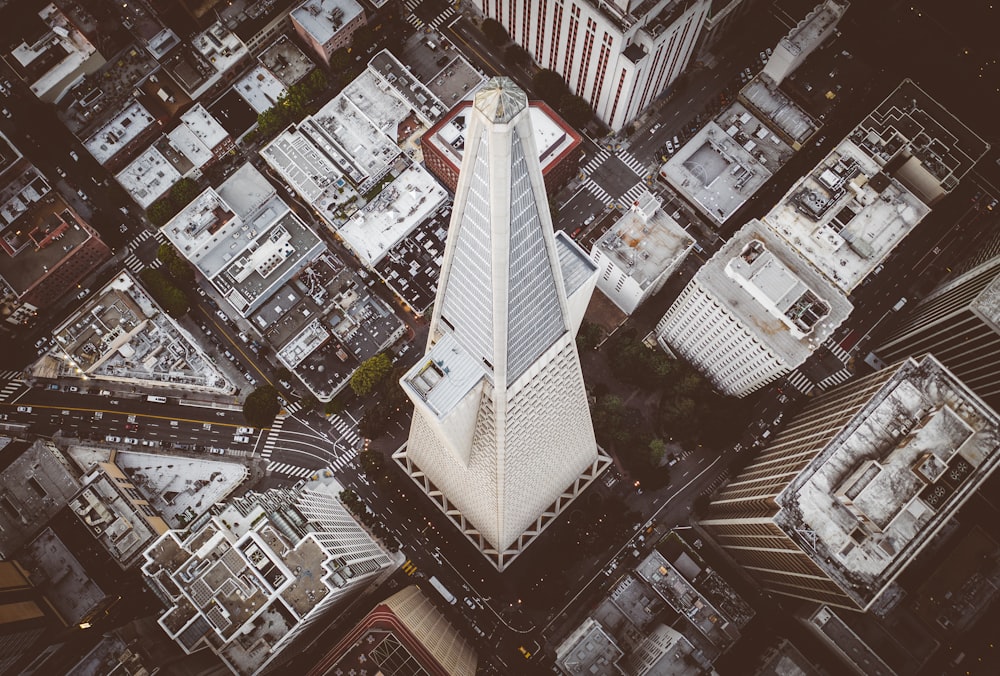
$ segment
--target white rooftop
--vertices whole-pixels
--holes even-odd
[[[736,103],[714,121],[708,123],[664,164],[659,172],[671,185],[699,207],[702,212],[717,224],[722,224],[753,195],[792,154],[792,149],[740,104]]]
[[[996,413],[930,355],[918,363],[911,359],[886,372],[887,381],[776,499],[781,508],[774,521],[793,539],[803,544],[803,549],[863,607],[871,603],[933,537],[1000,463],[1000,421]],[[774,448],[780,449],[781,435],[775,439]],[[783,434],[794,434],[794,423]],[[800,424],[813,424],[811,419]]]
[[[378,130],[393,140],[397,135],[397,127],[410,113],[410,106],[396,95],[395,89],[390,87],[373,73],[369,67],[346,86],[340,94],[356,106]]]
[[[259,65],[235,83],[234,90],[259,114],[273,107],[280,96],[287,92],[285,85],[267,69]]]
[[[593,248],[601,251],[611,259],[644,289],[656,282],[664,271],[674,266],[690,249],[696,240],[660,208],[660,202],[647,192],[643,201],[629,210],[593,244]]]
[[[210,162],[214,156],[211,149],[202,142],[187,125],[181,124],[166,134],[170,146],[190,162],[193,168],[199,168]]]
[[[758,340],[791,365],[801,364],[847,317],[854,308],[844,294],[787,244],[758,220],[751,220],[742,228],[699,270],[694,279],[724,305],[726,312],[737,319],[756,335]]]
[[[401,383],[415,391],[437,417],[442,418],[453,411],[460,401],[474,388],[489,377],[482,362],[476,359],[466,352],[450,332],[446,332],[424,357],[413,366],[401,379]]]
[[[155,123],[153,115],[140,103],[133,99],[129,105],[93,133],[89,138],[84,141],[84,145],[91,154],[100,164],[104,164],[143,132]]]
[[[765,222],[846,293],[850,293],[899,243],[931,209],[895,179],[882,172],[880,165],[851,141],[845,139],[811,172],[800,179],[764,218]]]
[[[196,137],[211,151],[228,138],[229,134],[201,103],[197,103],[180,117],[181,121],[191,132]]]
[[[371,202],[361,209],[337,231],[339,235],[365,265],[373,266],[397,243],[415,229],[419,223],[431,215],[448,197],[446,190],[419,164],[414,164],[401,173],[393,182],[385,187]]]
[[[191,41],[192,47],[210,62],[217,73],[223,73],[240,62],[247,54],[247,48],[236,34],[227,29],[222,23],[216,22],[204,31],[194,36]]]
[[[138,205],[145,209],[169,190],[171,186],[181,179],[180,174],[155,146],[150,146],[120,172],[116,175],[116,179]]]
[[[361,5],[354,0],[307,0],[292,11],[292,16],[305,30],[321,44],[327,43],[341,27],[363,12]]]
[[[32,92],[42,100],[56,99],[82,75],[96,70],[106,62],[96,48],[78,28],[58,9],[54,3],[50,3],[38,12],[38,16],[51,30],[40,40],[32,45],[28,45],[23,41],[11,50],[11,56],[24,67],[41,57],[54,55],[58,49],[62,57],[53,61],[48,69],[30,85]]]
[[[818,48],[832,24],[837,24],[848,6],[848,2],[822,2],[802,20],[785,36],[780,40],[779,44],[793,54],[809,53]]]
[[[769,126],[785,133],[795,144],[801,144],[808,140],[817,130],[819,125],[802,109],[798,106],[779,89],[768,86],[762,78],[755,76],[741,91],[741,96],[752,108],[753,113]]]

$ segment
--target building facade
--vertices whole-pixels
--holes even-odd
[[[393,456],[501,571],[608,465],[596,444],[575,339],[596,275],[592,261],[568,239],[554,237],[524,92],[506,78],[494,78],[475,96],[426,353],[400,380],[415,408],[408,444]]]
[[[732,396],[745,396],[796,368],[846,319],[853,307],[839,290],[808,264],[785,242],[759,221],[753,220],[737,232],[695,275],[655,328],[657,340],[664,349],[679,354],[705,374],[719,391]]]
[[[421,673],[433,676],[475,676],[478,659],[475,650],[449,622],[419,587],[412,585],[397,592],[377,605],[326,654],[313,667],[311,673],[339,673],[362,672],[373,663],[387,673]]]
[[[701,524],[715,540],[770,592],[859,611],[868,611],[1000,463],[1000,418],[983,400],[929,354],[919,362],[910,359],[861,379],[840,386],[811,401],[737,476],[715,495]]]
[[[362,6],[354,0],[308,0],[291,11],[290,17],[292,26],[298,36],[311,48],[314,53],[324,64],[329,65],[330,56],[338,49],[349,47],[355,31],[366,24],[366,17]]]
[[[157,622],[188,653],[208,647],[236,674],[259,674],[308,627],[357,595],[393,562],[389,556],[352,516],[338,498],[343,489],[335,480],[321,477],[296,490],[273,489],[265,493],[249,493],[195,523],[185,531],[169,530],[145,551],[143,570],[147,583],[168,608]]]
[[[1000,370],[996,367],[1000,356],[1000,256],[996,256],[946,282],[913,307],[901,324],[873,351],[883,360],[889,363],[930,352],[994,408],[1000,409]]]
[[[620,130],[672,84],[689,64],[712,0],[484,0],[478,6],[484,16],[496,20],[506,29],[512,40],[526,49],[541,68],[553,70],[563,77],[571,91],[587,101],[601,120],[615,131]]]

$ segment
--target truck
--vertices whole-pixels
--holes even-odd
[[[166,403],[167,401],[166,397],[157,395],[147,395],[147,401],[154,403]]]
[[[450,604],[455,605],[457,599],[436,577],[432,576],[428,579],[430,583],[439,594]]]

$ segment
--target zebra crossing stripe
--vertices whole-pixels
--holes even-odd
[[[627,151],[620,151],[617,156],[621,161],[638,175],[642,176],[645,172],[645,166]]]
[[[449,6],[445,11],[432,21],[430,25],[432,29],[435,29],[455,14],[455,10],[453,6]]]
[[[609,203],[613,201],[613,197],[608,193],[592,179],[588,179],[584,185],[586,188],[600,200],[605,203]]]
[[[315,469],[300,467],[286,463],[276,462],[271,462],[267,467],[267,471],[281,473],[296,478],[305,478],[319,471]]]

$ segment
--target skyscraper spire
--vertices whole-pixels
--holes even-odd
[[[596,445],[574,336],[597,277],[592,261],[569,239],[553,232],[525,94],[507,78],[494,78],[475,96],[426,354],[400,381],[416,408],[407,447],[396,454],[409,472],[501,570],[608,464]]]

